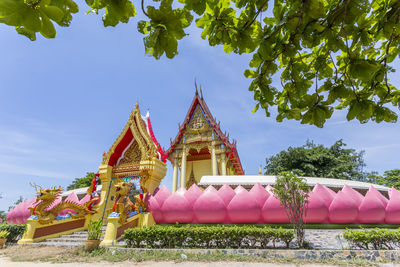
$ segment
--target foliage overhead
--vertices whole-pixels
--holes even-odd
[[[306,217],[309,200],[309,196],[310,188],[305,181],[304,178],[300,178],[295,175],[291,172],[285,172],[281,172],[276,179],[276,181],[273,189],[273,193],[276,198],[280,200],[280,204],[284,207],[287,215],[294,227],[298,244],[300,248],[305,248],[305,231],[304,225]]]
[[[343,148],[347,145],[341,140],[337,140],[331,147],[325,147],[322,145],[316,145],[311,141],[307,141],[305,145],[298,147],[289,147],[288,149],[266,159],[265,174],[268,175],[277,175],[283,171],[290,171],[297,175],[311,177],[319,177],[345,179],[356,180],[364,180],[366,175],[363,171],[365,164],[363,156],[364,156],[364,151],[358,152],[354,149],[349,149]]]
[[[378,175],[376,172],[369,174],[367,177],[368,180],[374,183],[380,184],[389,187],[393,187],[399,190],[400,190],[400,169],[392,169],[394,170],[389,170],[384,172],[383,176]]]
[[[185,29],[195,21],[195,25],[202,29],[201,37],[208,40],[210,46],[222,45],[225,52],[238,54],[251,53],[250,69],[244,71],[244,75],[251,80],[249,90],[253,92],[256,105],[253,111],[263,108],[269,117],[272,106],[277,109],[276,120],[291,119],[320,127],[331,117],[335,109],[345,110],[348,120],[358,119],[362,124],[370,120],[377,122],[396,122],[400,105],[400,90],[390,83],[390,74],[395,71],[393,67],[400,54],[400,0],[274,0],[198,0],[158,0],[148,1],[140,0],[141,10],[147,18],[138,22],[138,31],[144,35],[144,44],[146,53],[158,59],[164,54],[170,59],[177,55],[178,41],[187,35]],[[78,12],[78,5],[72,0],[0,0],[0,23],[15,27],[16,31],[34,41],[38,32],[46,38],[54,38],[56,34],[55,23],[64,28],[70,25],[73,14]],[[103,14],[102,19],[105,27],[129,22],[137,12],[131,0],[85,0],[91,12]],[[273,86],[272,81],[280,75],[280,87]]]
[[[89,187],[90,186],[94,176],[94,173],[92,172],[87,172],[85,177],[80,178],[76,178],[71,184],[67,186],[67,190],[71,190],[79,188]]]

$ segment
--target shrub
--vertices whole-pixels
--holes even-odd
[[[260,248],[266,248],[268,244],[271,240],[274,247],[277,242],[284,242],[288,248],[290,243],[294,238],[294,231],[286,229],[279,228],[248,226],[225,226],[221,225],[201,226],[192,225],[182,226],[164,226],[156,225],[151,227],[142,229],[138,228],[127,229],[123,235],[128,247],[166,248]]]
[[[102,229],[103,223],[101,217],[100,219],[93,221],[92,219],[89,223],[88,228],[88,240],[99,240],[101,235],[102,235]]]
[[[7,237],[9,234],[10,233],[6,230],[2,230],[1,232],[0,230],[0,239],[4,238],[8,238]]]
[[[12,225],[4,223],[2,224],[0,224],[0,231],[5,231],[9,232],[8,236],[7,237],[7,242],[14,242],[18,240],[22,235],[24,231],[26,226],[24,225]]]
[[[347,229],[342,236],[350,243],[351,248],[366,249],[376,249],[374,250],[391,249],[400,248],[400,230],[377,229],[365,230],[359,230],[361,231]]]

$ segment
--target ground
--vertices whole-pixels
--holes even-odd
[[[114,251],[100,250],[89,253],[85,252],[82,248],[70,248],[39,246],[10,246],[0,251],[0,266],[5,267],[16,267],[25,266],[34,267],[38,266],[51,267],[68,267],[77,266],[78,261],[80,267],[86,267],[95,265],[96,267],[111,266],[158,266],[162,267],[177,266],[181,267],[185,266],[192,267],[199,266],[203,267],[220,266],[238,267],[247,266],[301,266],[353,266],[400,266],[400,264],[384,263],[376,263],[365,261],[324,261],[316,262],[304,260],[282,259],[274,260],[266,258],[245,256],[225,255],[202,255],[198,256],[192,255],[183,255],[180,253],[168,252],[138,253],[134,254],[122,251]]]

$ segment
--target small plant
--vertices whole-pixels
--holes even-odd
[[[0,232],[0,239],[6,239],[8,237],[9,233],[7,230],[3,230],[1,231]]]
[[[14,225],[3,223],[1,223],[0,226],[0,231],[6,231],[9,233],[7,237],[7,242],[14,242],[18,240],[18,239],[23,233],[26,227],[25,225]]]
[[[101,234],[102,236],[102,231],[101,229],[103,225],[102,219],[97,219],[99,220],[92,220],[89,222],[88,229],[88,240],[100,240]]]
[[[291,223],[294,227],[298,244],[300,248],[304,248],[306,246],[304,237],[305,235],[304,225],[307,212],[308,204],[308,200],[310,189],[306,183],[303,178],[299,178],[291,172],[281,172],[277,178],[273,191],[275,197],[280,200],[280,204],[284,207],[287,215]]]

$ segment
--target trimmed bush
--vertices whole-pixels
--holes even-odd
[[[12,225],[4,223],[3,223],[1,224],[0,225],[0,231],[4,231],[5,230],[9,232],[9,234],[7,237],[7,242],[14,242],[18,240],[22,235],[24,231],[26,226],[24,225]]]
[[[349,230],[349,229],[344,232],[343,236],[350,244],[352,248],[381,250],[388,249],[393,249],[400,248],[400,230],[377,229],[365,230]]]
[[[165,248],[266,248],[271,241],[274,247],[276,243],[281,242],[285,243],[288,248],[290,243],[294,238],[294,231],[287,229],[266,227],[246,226],[232,226],[214,225],[208,226],[194,225],[187,225],[183,226],[179,225],[165,226],[156,225],[151,227],[142,229],[138,228],[127,229],[123,235],[128,247]]]

